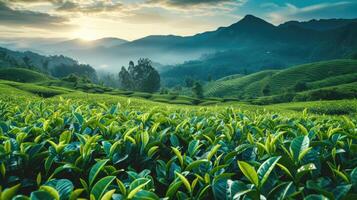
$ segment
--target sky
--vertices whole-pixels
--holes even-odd
[[[357,0],[292,0],[288,1],[276,0],[159,0],[0,0],[0,38],[30,37],[35,38],[78,38],[90,40],[106,37],[115,37],[129,40],[133,40],[150,35],[180,35],[184,36],[217,29],[222,26],[227,26],[238,21],[247,14],[252,14],[276,25],[291,20],[306,21],[312,19],[341,18],[357,18]]]

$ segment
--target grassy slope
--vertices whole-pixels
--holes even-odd
[[[210,96],[229,97],[247,98],[263,96],[262,91],[266,85],[270,85],[271,95],[280,94],[287,90],[291,90],[297,82],[306,82],[308,86],[312,89],[349,83],[357,81],[357,60],[333,60],[331,61],[327,61],[308,64],[293,67],[283,70],[271,72],[272,71],[265,71],[256,73],[246,76],[226,81],[214,82],[209,84],[205,87],[206,91],[206,95]]]
[[[265,113],[269,112],[270,113],[282,114],[285,116],[296,115],[300,115],[301,111],[307,108],[310,113],[317,114],[357,114],[357,100],[320,101],[310,102],[297,102],[269,105],[267,106],[251,105],[245,103],[233,102],[218,103],[214,105],[209,105],[207,106],[203,104],[197,106],[177,104],[171,104],[156,102],[142,98],[130,97],[121,95],[99,94],[87,93],[79,91],[66,92],[49,98],[44,99],[31,92],[23,90],[23,88],[17,89],[19,88],[4,83],[4,81],[0,81],[0,100],[9,101],[16,101],[21,100],[25,103],[29,101],[52,101],[57,102],[58,98],[63,98],[71,100],[78,100],[93,103],[104,103],[110,105],[119,103],[125,106],[129,104],[132,109],[142,110],[142,111],[155,109],[164,110],[169,110],[171,111],[184,109],[188,112],[194,112],[203,109],[209,109],[213,112],[220,110],[227,109],[228,107],[232,107],[246,111]],[[29,84],[26,84],[28,88]]]
[[[41,97],[47,98],[59,95],[70,93],[79,93],[77,92],[100,94],[111,95],[134,98],[140,98],[158,102],[174,104],[192,105],[196,105],[200,104],[205,105],[209,105],[219,103],[227,100],[224,99],[216,98],[197,99],[192,97],[179,95],[165,94],[155,94],[139,92],[128,91],[124,91],[106,87],[90,83],[80,83],[76,84],[56,79],[51,80],[46,80],[41,82],[31,83],[23,83],[5,80],[0,80],[0,84],[10,86],[17,89],[34,94]]]
[[[334,86],[322,87],[323,88],[314,89],[306,91],[294,93],[284,93],[277,95],[265,96],[250,100],[248,101],[254,104],[265,105],[270,104],[288,102],[311,101],[326,100],[330,100],[353,99],[357,99],[357,82],[351,82],[353,83],[342,84]]]
[[[222,81],[212,82],[206,85],[204,89],[205,93],[205,96],[227,97],[235,97],[243,95],[245,91],[245,89],[256,82],[260,81],[265,78],[271,76],[276,73],[278,72],[274,70],[267,70],[269,71],[264,71],[245,76],[225,81]]]
[[[0,71],[0,82],[1,84],[10,86],[19,90],[25,91],[46,98],[70,92],[79,91],[90,93],[105,94],[117,95],[138,98],[149,99],[158,102],[189,105],[202,103],[206,103],[206,100],[200,100],[186,96],[170,95],[165,95],[145,93],[140,92],[124,91],[106,87],[99,85],[90,83],[78,82],[80,83],[69,82],[58,79],[51,78],[44,74],[34,71],[28,69],[20,68],[2,68]],[[215,102],[209,101],[212,103],[217,103]]]
[[[0,68],[0,79],[14,81],[20,82],[31,83],[45,81],[51,80],[50,79],[47,75],[31,70],[23,68]]]
[[[312,82],[322,80],[336,76],[339,76],[353,73],[357,73],[357,60],[333,60],[331,61],[327,61],[308,64],[298,66],[286,69],[279,72],[273,75],[268,82],[271,88],[272,94],[278,94],[282,92],[286,88],[288,88],[294,85],[298,82]]]

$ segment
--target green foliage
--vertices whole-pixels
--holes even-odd
[[[75,83],[79,82],[80,78],[76,75],[75,74],[71,74],[67,76],[62,78],[63,81],[66,81]]]
[[[246,98],[250,96],[261,96],[264,85],[260,82],[268,77],[269,77],[278,72],[279,71],[273,70],[268,70],[266,71],[259,72],[244,76],[239,75],[235,76],[230,76],[226,78],[215,81],[210,83],[205,86],[205,96],[226,97],[231,97]]]
[[[280,95],[276,95],[264,97],[260,97],[256,99],[250,100],[251,103],[261,105],[280,103],[296,101],[308,101],[329,100],[352,99],[357,98],[357,81],[352,83],[339,85],[337,86],[324,87],[319,89],[315,89],[297,93],[287,92]]]
[[[200,99],[203,98],[203,88],[201,84],[202,83],[196,82],[195,82],[192,88],[192,91],[195,97]]]
[[[0,79],[5,80],[20,82],[32,83],[37,82],[45,81],[50,79],[49,77],[41,73],[31,70],[23,68],[2,68],[4,69],[0,69]]]
[[[87,96],[70,93],[57,98],[43,99],[18,98],[9,102],[4,96],[0,96],[0,179],[2,184],[1,197],[5,199],[15,197],[38,199],[75,199],[79,198],[94,199],[157,199],[167,197],[171,199],[260,199],[297,199],[325,197],[331,199],[353,199],[357,192],[356,178],[357,170],[356,158],[357,154],[356,127],[357,121],[355,116],[334,117],[309,115],[306,109],[303,113],[292,115],[271,113],[268,106],[266,111],[261,111],[255,107],[241,110],[244,106],[240,104],[238,109],[225,106],[211,107],[198,107],[173,106],[136,99],[129,102],[127,98],[92,94]],[[289,109],[298,109],[300,104],[291,104]],[[344,104],[353,104],[351,100]]]
[[[270,86],[268,83],[266,86],[265,85],[262,91],[262,92],[264,96],[268,96],[271,92]]]
[[[58,66],[54,67],[52,74],[53,76],[61,78],[69,76],[70,74],[74,74],[78,76],[84,77],[88,77],[89,80],[93,81],[97,81],[97,77],[95,69],[88,65],[81,64],[75,63],[77,64],[68,65],[70,64],[62,64]]]
[[[137,91],[153,93],[160,89],[160,76],[156,69],[153,68],[152,65],[151,61],[148,59],[139,59],[137,65],[136,65],[131,61],[129,64],[128,70],[126,70],[123,66],[119,74],[119,78],[120,84],[123,89]]]
[[[242,99],[250,99],[270,95],[277,95],[276,99],[263,98],[262,101],[273,103],[286,102],[281,100],[279,101],[284,93],[289,94],[293,92],[306,92],[307,96],[311,96],[310,100],[329,99],[355,98],[355,96],[352,89],[348,89],[348,92],[344,92],[343,84],[356,83],[357,64],[357,60],[349,60],[335,60],[312,63],[296,66],[280,70],[271,70],[263,71],[247,75],[242,77],[238,75],[236,78],[228,78],[221,81],[216,81],[209,83],[205,86],[205,96],[228,97],[234,97]],[[332,91],[329,88],[322,90],[325,87],[340,86],[338,92]],[[309,94],[310,91],[319,89],[320,94]],[[269,85],[268,91],[265,86]],[[333,92],[336,94],[328,94]]]
[[[304,82],[297,82],[294,86],[294,91],[299,92],[304,91],[308,89],[307,84]]]

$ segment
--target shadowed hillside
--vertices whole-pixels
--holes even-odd
[[[308,64],[297,66],[282,70],[268,71],[264,71],[224,81],[218,81],[210,83],[205,86],[206,96],[230,97],[234,97],[244,99],[281,94],[287,92],[298,92],[343,84],[355,82],[357,81],[356,73],[357,73],[357,60],[333,60],[331,61],[327,61]]]
[[[30,83],[33,82],[38,82],[47,81],[51,79],[47,76],[43,74],[32,70],[21,68],[0,68],[0,79],[13,81],[20,82]]]

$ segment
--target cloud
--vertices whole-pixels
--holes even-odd
[[[233,5],[235,6],[240,5],[246,2],[246,0],[147,0],[147,4],[149,5],[153,5],[166,8],[183,9],[192,8],[196,9],[205,8],[211,7],[210,8],[216,7],[214,8],[222,8],[221,6],[229,5]]]
[[[277,24],[285,21],[292,20],[306,20],[315,19],[338,18],[357,18],[357,13],[355,12],[357,9],[357,3],[346,1],[342,1],[338,2],[322,3],[302,7],[298,7],[293,4],[286,3],[285,6],[277,8],[277,10],[273,12],[267,14],[268,18],[270,18],[272,22]]]
[[[137,24],[144,24],[161,23],[167,22],[169,21],[168,16],[164,16],[158,13],[141,11],[134,11],[132,12],[127,14],[126,16],[122,16],[121,19],[128,23]]]
[[[227,2],[232,2],[232,0],[151,0],[148,2],[155,3],[164,4],[168,5],[177,6],[191,6],[195,5],[210,4],[217,4]]]
[[[33,11],[25,10],[14,9],[10,7],[5,3],[0,1],[0,24],[7,26],[19,26],[36,28],[43,29],[56,28],[65,29],[69,29],[74,26],[68,24],[69,20],[65,17],[55,16],[45,13],[37,12]]]
[[[60,11],[70,12],[87,13],[94,13],[109,12],[118,11],[122,10],[124,5],[118,2],[116,2],[105,0],[99,0],[95,1],[83,1],[85,2],[79,1],[66,1],[58,3],[58,2],[55,4],[60,6],[55,10]]]
[[[2,2],[7,3],[41,3],[48,2],[52,3],[53,2],[57,2],[57,0],[30,0],[32,1],[26,0],[2,0]]]
[[[109,12],[121,10],[122,6],[124,5],[119,2],[111,0],[0,0],[0,2],[2,1],[8,4],[15,5],[20,5],[26,8],[27,7],[31,4],[37,4],[41,3],[44,4],[44,3],[52,5],[55,9],[55,11],[67,12],[80,13],[85,13],[87,14],[92,13]]]

